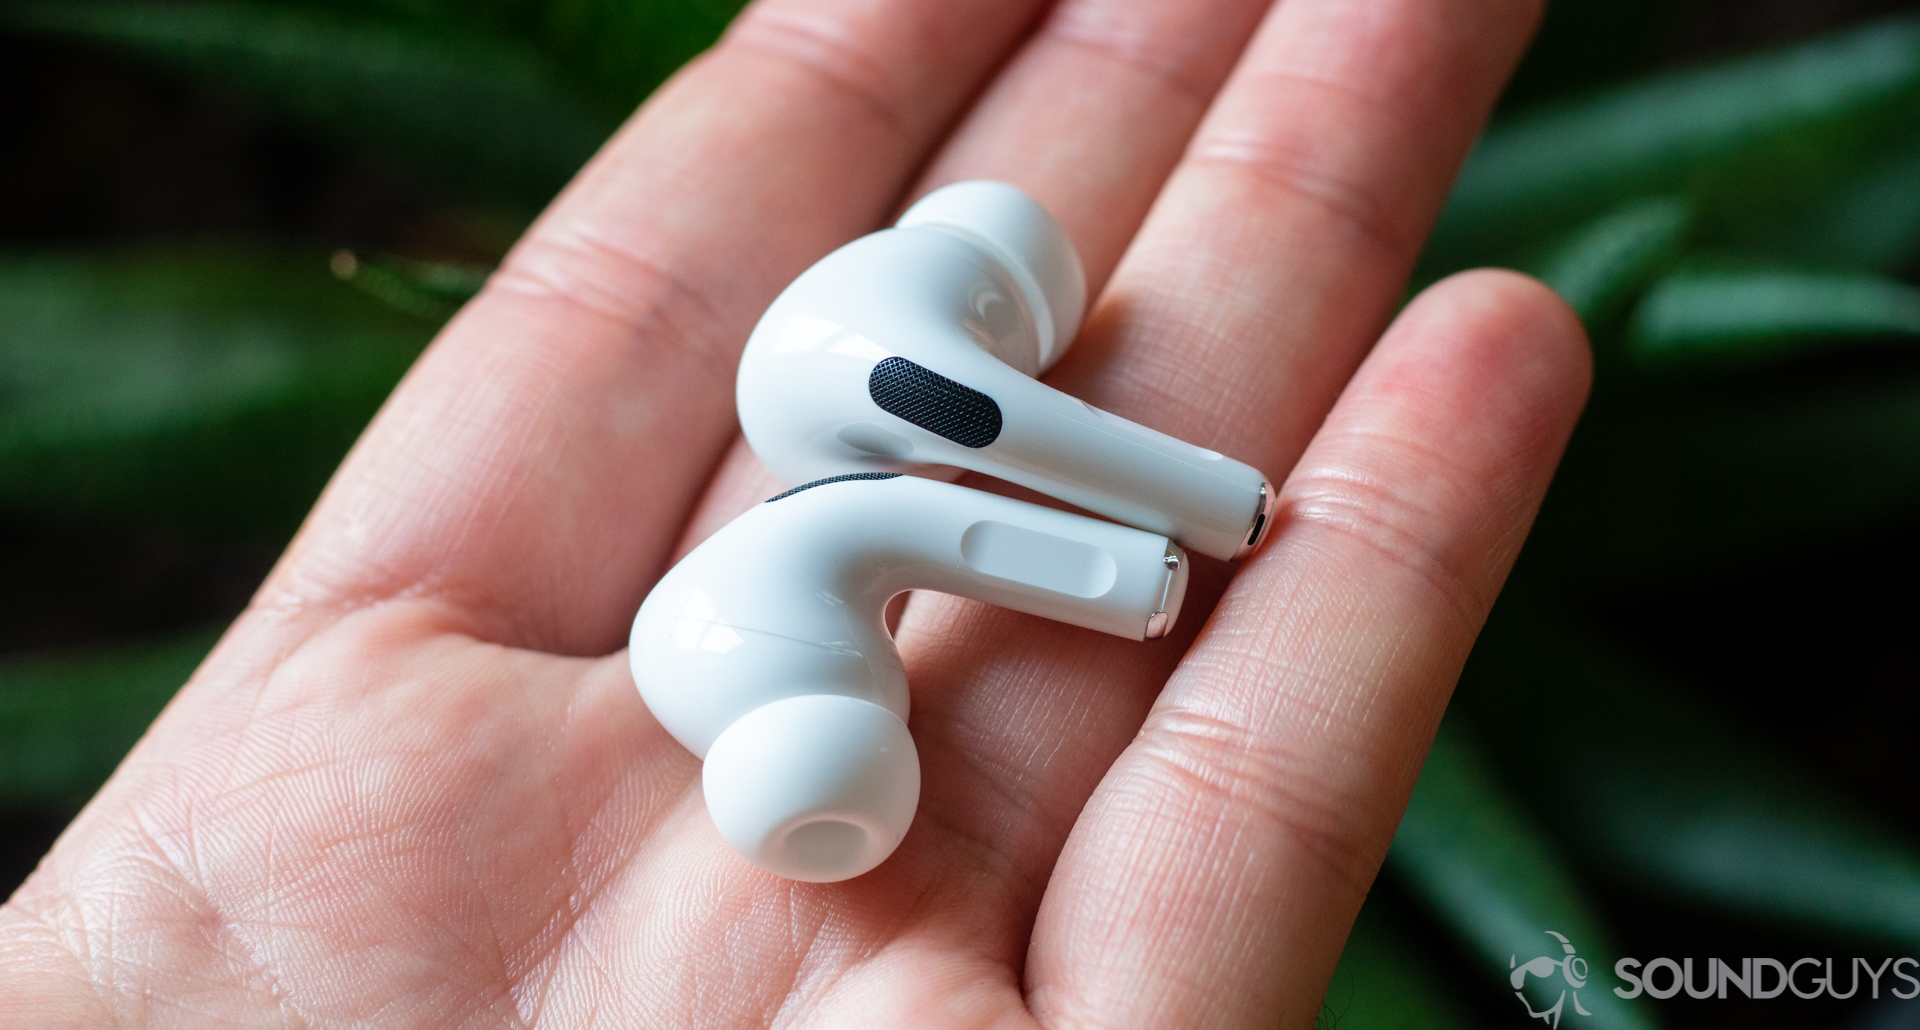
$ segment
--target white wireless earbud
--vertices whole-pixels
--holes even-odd
[[[853,474],[805,485],[751,509],[698,546],[660,580],[638,611],[630,639],[632,674],[649,709],[675,738],[704,760],[703,785],[708,809],[726,842],[761,868],[791,879],[828,883],[862,874],[890,855],[910,825],[920,792],[917,753],[905,726],[910,706],[904,668],[883,620],[886,601],[903,590],[926,589],[962,596],[1137,640],[1161,636],[1177,618],[1187,579],[1185,552],[1162,536],[942,482],[890,474]]]
[[[975,470],[1025,486],[1132,526],[1167,535],[1195,551],[1225,559],[1239,558],[1259,545],[1271,521],[1274,490],[1257,469],[1091,407],[1032,378],[1051,366],[1077,334],[1086,296],[1079,259],[1061,227],[1039,204],[1009,185],[975,181],[944,187],[914,205],[894,228],[861,238],[828,255],[792,283],[764,314],[745,348],[737,381],[737,406],[745,437],[765,465],[789,483],[855,471],[909,471],[936,464]]]

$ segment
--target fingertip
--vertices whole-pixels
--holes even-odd
[[[1547,489],[1582,410],[1591,380],[1591,360],[1584,331],[1567,304],[1536,279],[1504,270],[1475,270],[1448,277],[1422,291],[1395,319],[1351,381],[1282,490],[1282,503],[1296,524],[1331,524],[1372,538],[1356,559],[1366,563],[1388,554],[1405,569],[1446,570],[1435,582],[1452,587],[1453,599],[1474,625],[1493,599]]]
[[[1547,285],[1532,276],[1502,268],[1480,268],[1455,273],[1427,287],[1408,306],[1402,317],[1447,322],[1470,329],[1461,338],[1508,369],[1532,372],[1541,382],[1559,385],[1556,398],[1577,414],[1591,389],[1593,370],[1592,353],[1586,330],[1569,304]]]

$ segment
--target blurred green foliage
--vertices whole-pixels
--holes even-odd
[[[1371,1030],[1465,1030],[1475,1023],[1441,978],[1422,958],[1405,925],[1387,908],[1373,904],[1363,911],[1353,928],[1326,996],[1317,1026],[1367,1028]]]
[[[1920,18],[1871,21],[1785,46],[1691,66],[1663,69],[1658,42],[1688,5],[1564,0],[1460,179],[1420,266],[1422,282],[1472,264],[1503,263],[1537,273],[1577,309],[1595,341],[1597,389],[1514,580],[1475,653],[1389,857],[1388,874],[1355,927],[1321,1022],[1358,1028],[1466,1026],[1489,1010],[1524,1019],[1505,984],[1514,962],[1544,953],[1552,929],[1577,942],[1598,983],[1574,1025],[1646,1029],[1672,1016],[1645,998],[1621,1002],[1603,989],[1620,940],[1609,905],[1624,892],[1792,932],[1920,945],[1920,846],[1672,673],[1637,657],[1585,614],[1588,599],[1679,571],[1724,569],[1801,541],[1886,527],[1920,512],[1920,364],[1902,359],[1920,333],[1920,291],[1910,285],[1920,237]],[[485,268],[419,256],[337,253],[297,239],[0,254],[0,505],[24,518],[167,526],[185,534],[286,537],[360,428],[439,324],[484,281]],[[0,6],[0,32],[81,47],[227,92],[324,145],[404,169],[449,203],[513,226],[538,209],[647,92],[717,35],[739,5],[729,0],[294,0],[115,2]],[[203,632],[76,653],[0,658],[0,805],[59,808],[90,793],[212,642]]]
[[[134,641],[80,653],[0,658],[0,805],[78,806],[103,782],[217,640],[217,630],[200,630],[156,641]]]
[[[1504,258],[1552,225],[1572,225],[1629,198],[1680,193],[1692,200],[1706,241],[1736,243],[1757,236],[1786,209],[1811,203],[1833,184],[1858,174],[1862,162],[1884,150],[1890,125],[1912,121],[1920,98],[1920,21],[1881,22],[1776,52],[1664,75],[1516,115],[1488,132],[1466,165],[1427,248],[1428,266],[1450,268]]]
[[[1609,969],[1619,954],[1568,864],[1492,774],[1469,730],[1451,722],[1439,732],[1392,848],[1398,875],[1444,917],[1495,976],[1507,976],[1516,951],[1530,945],[1553,948],[1548,929],[1577,942],[1590,966]],[[1602,990],[1586,991],[1582,1000],[1596,1030],[1649,1030],[1652,1016]],[[1552,1003],[1536,999],[1541,1010]]]
[[[431,334],[431,327],[342,286],[313,261],[260,252],[173,249],[130,254],[0,256],[0,445],[0,501],[20,508],[213,532],[289,531],[305,513],[336,463]]]
[[[438,32],[420,23],[373,21],[325,11],[235,3],[152,4],[148,3],[93,4],[62,2],[8,8],[4,21],[19,29],[97,41],[238,91],[347,145],[370,146],[424,173],[449,179],[465,192],[482,199],[528,207],[557,190],[594,151],[616,122],[577,97],[535,56],[507,43],[464,32]]]
[[[1534,603],[1522,586],[1487,629],[1462,692],[1463,713],[1498,743],[1487,751],[1554,836],[1612,875],[1645,888],[1764,919],[1784,921],[1908,948],[1920,947],[1920,848],[1740,726],[1739,716],[1711,710],[1670,679],[1584,633],[1550,602]],[[1448,762],[1429,761],[1421,789],[1447,775]],[[1579,726],[1579,734],[1543,735],[1541,726]],[[1487,787],[1467,793],[1485,805],[1493,790]]]

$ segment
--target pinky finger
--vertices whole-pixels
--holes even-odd
[[[1073,830],[1039,914],[1027,970],[1031,1005],[1048,1025],[1177,1027],[1310,1024],[1353,918],[1380,865],[1460,668],[1529,527],[1586,396],[1590,366],[1583,333],[1565,305],[1539,284],[1511,273],[1478,272],[1438,283],[1408,306],[1359,370],[1282,490],[1279,520],[1267,549],[1240,573],[1137,736],[1106,776]]]

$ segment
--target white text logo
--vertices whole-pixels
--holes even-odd
[[[1863,972],[1873,1000],[1880,997],[1881,979],[1889,973],[1913,986],[1903,993],[1896,980],[1889,980],[1888,989],[1896,998],[1911,999],[1920,995],[1920,981],[1902,967],[1920,967],[1920,960],[1909,957],[1883,959],[1877,965],[1862,957],[1841,968],[1851,970],[1848,992],[1839,993],[1833,959],[1802,958],[1789,965],[1773,958],[1742,958],[1737,974],[1729,962],[1711,957],[1700,967],[1705,983],[1697,984],[1694,958],[1677,961],[1662,956],[1643,964],[1638,960],[1626,957],[1615,964],[1614,974],[1631,988],[1614,987],[1614,993],[1625,1000],[1645,994],[1657,999],[1669,999],[1684,989],[1688,997],[1726,999],[1730,988],[1749,998],[1772,999],[1789,990],[1800,999],[1813,999],[1825,995],[1837,999],[1853,998],[1863,985]]]

